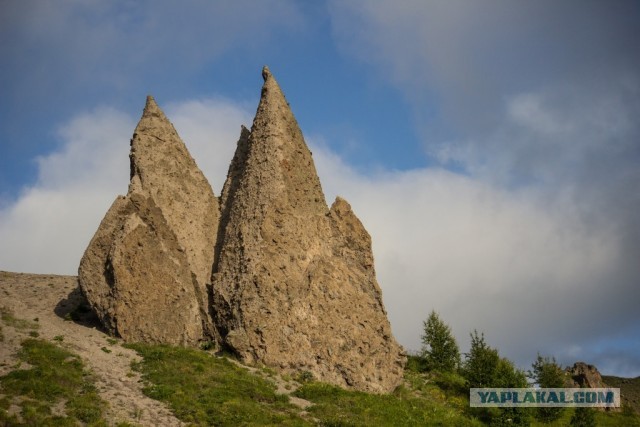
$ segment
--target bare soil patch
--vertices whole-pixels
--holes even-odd
[[[56,342],[80,356],[97,378],[96,385],[102,398],[110,404],[105,417],[114,425],[123,421],[145,426],[184,426],[165,405],[144,395],[140,375],[131,370],[131,361],[139,361],[139,357],[133,350],[122,348],[120,340],[115,340],[102,331],[95,315],[91,312],[78,287],[76,276],[42,275],[4,272],[0,270],[0,306],[12,312],[16,317],[40,325],[37,329],[22,328],[2,322],[2,339],[0,343],[0,376],[18,368],[16,355],[22,341],[36,332],[40,338]]]

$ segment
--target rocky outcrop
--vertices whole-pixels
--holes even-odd
[[[148,97],[144,112],[131,141],[131,172],[128,196],[117,198],[105,216],[82,258],[79,269],[79,283],[83,292],[108,331],[129,341],[158,342],[176,344],[191,344],[214,332],[209,315],[210,306],[207,285],[211,274],[213,255],[219,220],[219,208],[210,186],[171,124],[152,98]]]
[[[576,362],[572,367],[568,367],[566,371],[571,379],[569,385],[570,387],[597,388],[602,388],[607,387],[604,383],[598,369],[593,365],[586,364],[585,362]]]
[[[311,155],[296,121],[275,79],[265,66],[261,98],[251,130],[243,129],[221,198],[222,213],[217,255],[212,279],[215,323],[225,344],[246,362],[257,362],[289,371],[309,371],[319,380],[369,391],[384,392],[392,390],[400,381],[405,360],[402,350],[393,337],[375,277],[370,237],[345,200],[337,198],[330,210],[326,203]]]
[[[339,198],[328,208],[311,155],[296,121],[275,79],[265,66],[261,98],[251,130],[243,127],[219,202],[175,130],[150,96],[131,142],[131,174],[128,195],[118,197],[108,211],[83,256],[79,269],[80,288],[108,331],[126,340],[191,345],[202,339],[212,340],[237,354],[244,362],[259,363],[293,373],[307,371],[319,380],[367,391],[391,392],[401,380],[406,357],[391,332],[375,275],[370,236],[345,200]]]

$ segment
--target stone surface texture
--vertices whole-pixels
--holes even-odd
[[[571,387],[597,388],[602,388],[606,387],[598,370],[594,365],[590,365],[584,362],[576,362],[572,367],[566,368],[572,381]]]
[[[130,153],[131,173],[128,194],[124,197],[119,196],[108,211],[84,254],[79,267],[79,283],[83,292],[108,331],[129,341],[159,342],[174,344],[193,344],[214,332],[210,319],[210,305],[207,287],[212,269],[213,255],[219,222],[219,208],[210,186],[171,124],[152,98],[148,97],[142,117],[133,134]]]
[[[405,358],[403,351],[393,337],[375,277],[370,237],[346,201],[338,198],[329,210],[325,200],[310,152],[288,104],[275,79],[265,66],[261,98],[251,130],[243,128],[221,197],[221,226],[212,280],[215,323],[225,344],[248,363],[256,362],[288,371],[309,371],[319,380],[367,391],[386,392],[393,390],[401,380]]]

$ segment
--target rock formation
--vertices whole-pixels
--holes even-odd
[[[329,210],[310,153],[296,121],[275,79],[265,66],[261,98],[251,130],[243,127],[219,202],[175,130],[150,96],[131,142],[131,180],[127,196],[117,198],[105,216],[82,259],[79,270],[80,287],[108,331],[127,340],[190,345],[201,339],[210,339],[236,353],[245,362],[263,364],[291,372],[310,371],[319,380],[367,391],[391,392],[401,380],[406,357],[392,335],[375,275],[370,237],[346,201],[338,197]]]
[[[568,367],[566,371],[571,378],[569,386],[579,388],[579,387],[590,388],[602,388],[607,387],[604,383],[598,369],[593,365],[586,364],[585,362],[576,362],[572,367]]]
[[[160,342],[175,344],[192,344],[213,332],[209,312],[209,299],[206,285],[209,281],[219,220],[219,208],[210,186],[171,124],[152,98],[148,97],[144,112],[132,138],[130,159],[131,167],[130,183],[127,196],[117,198],[105,216],[82,258],[79,269],[79,283],[83,292],[108,331],[129,341]]]
[[[247,362],[256,362],[290,371],[309,371],[319,380],[369,391],[384,392],[392,390],[400,381],[405,360],[402,350],[393,337],[375,277],[370,237],[345,200],[338,198],[329,210],[326,203],[311,155],[296,121],[275,79],[265,66],[261,98],[251,130],[243,129],[221,198],[222,215],[217,255],[212,279],[215,322],[226,345]]]

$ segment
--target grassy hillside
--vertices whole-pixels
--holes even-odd
[[[635,413],[640,415],[640,377],[632,378],[624,378],[612,376],[602,376],[604,383],[611,387],[620,388],[623,406],[627,406],[629,410],[633,411]]]
[[[146,382],[145,393],[151,397],[167,402],[180,420],[198,425],[275,425],[310,426],[314,425],[341,426],[403,425],[410,426],[437,425],[455,425],[466,426],[483,425],[463,414],[466,404],[464,397],[450,396],[434,382],[414,372],[407,372],[407,382],[391,395],[381,395],[345,390],[325,384],[312,381],[309,375],[302,374],[297,378],[282,377],[266,368],[249,370],[234,363],[223,357],[218,357],[200,350],[136,344],[131,346],[143,356],[143,361],[135,365],[134,369],[141,371]],[[281,394],[276,393],[280,387]]]
[[[77,308],[73,278],[42,276],[40,288],[22,286],[33,282],[16,275],[18,280],[5,286],[3,303],[0,307],[0,426],[156,426],[189,425],[250,426],[275,425],[304,426],[480,426],[498,422],[513,426],[512,413],[498,409],[485,410],[469,409],[466,382],[460,375],[422,372],[423,367],[417,358],[411,358],[402,384],[391,394],[381,395],[345,390],[315,381],[309,372],[302,372],[294,377],[279,374],[267,368],[243,366],[231,357],[217,355],[205,350],[136,344],[126,345],[83,323],[76,323],[68,314]],[[627,410],[617,412],[595,412],[597,426],[640,426],[640,417]],[[624,400],[633,404],[638,402],[639,381],[604,376],[606,383],[622,389]],[[555,426],[568,425],[574,411],[567,408]],[[61,294],[70,296],[59,307],[58,313],[53,313],[51,301],[61,301]],[[531,426],[544,426],[530,418]]]
[[[167,403],[178,418],[191,425],[209,425],[370,426],[418,426],[431,425],[476,426],[484,425],[469,409],[461,378],[407,371],[405,384],[388,396],[345,390],[325,384],[307,380],[305,374],[296,379],[278,376],[267,368],[250,370],[227,359],[200,350],[139,344],[130,346],[143,355],[143,361],[131,367],[142,372],[145,380],[144,392],[151,397]],[[17,369],[0,379],[0,424],[5,425],[41,425],[64,426],[85,425],[98,426],[115,424],[103,418],[103,409],[107,404],[96,393],[91,374],[85,371],[80,360],[70,352],[61,348],[59,344],[37,339],[27,339],[19,356],[30,367]],[[622,413],[596,413],[597,426],[640,426],[640,418]],[[559,421],[550,425],[560,426],[568,425],[573,410],[568,409]],[[283,385],[285,392],[278,394],[278,385]],[[533,426],[546,425],[532,421]],[[126,422],[114,425],[131,425]]]
[[[228,357],[215,355],[204,350],[152,345],[126,345],[142,355],[141,361],[131,364],[132,372],[142,372],[144,394],[167,404],[178,419],[193,426],[283,426],[428,426],[433,425],[456,426],[485,426],[491,415],[498,419],[499,410],[473,412],[468,406],[468,398],[463,378],[455,374],[419,373],[411,363],[402,384],[393,394],[381,395],[347,390],[314,381],[309,374],[302,373],[296,378],[279,375],[267,368],[245,367]],[[125,426],[137,424],[104,419],[104,410],[109,403],[101,399],[93,382],[93,374],[87,371],[80,359],[65,347],[63,340],[48,341],[33,337],[24,340],[19,354],[20,362],[13,371],[0,378],[0,425],[101,426]],[[640,426],[640,417],[623,412],[613,413],[597,412],[596,416],[597,426]],[[532,426],[554,425],[558,426],[569,425],[573,409],[566,409],[561,419],[553,424],[540,424],[531,419]],[[10,323],[29,328],[28,324],[12,317]]]
[[[0,424],[8,426],[20,425],[35,426],[74,426],[79,424],[91,426],[103,426],[107,424],[103,417],[103,411],[106,404],[99,396],[90,373],[86,371],[79,357],[55,344],[39,339],[31,338],[24,341],[19,356],[21,361],[15,370],[0,378]]]

